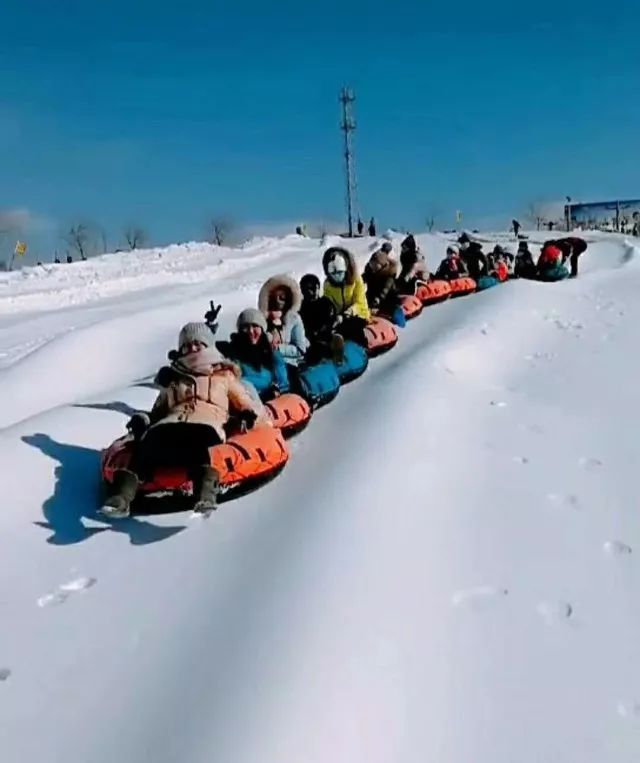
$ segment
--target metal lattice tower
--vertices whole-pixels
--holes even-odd
[[[354,206],[356,201],[356,184],[352,135],[356,128],[356,123],[353,114],[353,105],[356,99],[352,89],[344,86],[341,91],[339,99],[342,105],[342,116],[341,129],[344,134],[344,150],[345,166],[346,188],[346,197],[348,220],[348,232],[350,237],[353,237]]]

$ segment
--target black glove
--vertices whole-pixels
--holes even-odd
[[[218,327],[217,318],[222,306],[221,304],[216,307],[212,299],[210,302],[210,309],[205,314],[205,321],[214,335],[216,334]]]
[[[238,413],[238,418],[241,423],[241,428],[243,432],[253,428],[257,419],[257,415],[254,411],[250,410],[243,410]]]
[[[140,440],[150,425],[150,418],[148,414],[143,412],[136,412],[131,418],[127,424],[127,429],[133,436],[135,440]]]
[[[158,386],[165,389],[180,376],[171,366],[163,366],[158,371],[154,379],[154,383]]]

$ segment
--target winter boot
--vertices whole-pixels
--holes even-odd
[[[217,509],[217,501],[220,490],[219,479],[219,475],[216,469],[211,466],[202,466],[198,471],[194,479],[194,494],[196,501],[194,507],[194,511],[200,514],[207,515]]]
[[[112,493],[104,503],[100,511],[104,514],[111,517],[127,517],[130,513],[130,504],[134,500],[139,484],[139,480],[136,474],[125,469],[120,469],[115,472],[112,487]]]
[[[337,365],[344,363],[344,354],[345,340],[340,334],[333,334],[331,338],[331,354],[333,362]]]

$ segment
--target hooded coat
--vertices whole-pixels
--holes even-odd
[[[363,280],[367,288],[366,295],[369,307],[375,309],[380,309],[384,312],[392,311],[399,304],[397,286],[396,288],[397,264],[386,252],[379,250],[374,253],[365,267],[363,275]]]
[[[340,247],[332,247],[325,252],[323,258],[323,267],[326,277],[323,288],[323,295],[332,301],[339,315],[344,315],[348,310],[350,315],[361,318],[367,322],[370,318],[370,313],[366,297],[365,287],[362,277],[358,274],[354,256],[347,250]],[[347,271],[344,283],[335,285],[328,276],[328,265],[336,254],[343,256],[347,263]]]
[[[221,358],[214,362],[205,370],[197,372],[185,368],[178,358],[170,367],[171,379],[167,385],[159,394],[150,413],[150,432],[155,427],[173,423],[207,425],[213,428],[222,443],[226,438],[225,427],[232,412],[248,411],[254,413],[261,424],[269,424],[269,419],[263,407],[255,402],[240,380],[241,373],[238,366]]]
[[[450,257],[448,256],[443,259],[435,275],[436,279],[453,280],[468,275],[468,271],[464,262],[459,254],[455,254]]]
[[[300,313],[302,298],[300,287],[296,281],[285,275],[278,275],[270,278],[261,287],[258,298],[258,305],[259,309],[267,319],[268,330],[273,338],[274,333],[279,333],[281,341],[276,347],[288,363],[297,364],[302,360],[309,345]],[[274,291],[282,287],[288,295],[287,302],[281,316],[277,316],[270,309],[270,298]]]
[[[428,282],[430,275],[426,263],[418,248],[417,244],[413,235],[408,235],[401,244],[400,261],[401,269],[400,274],[397,280],[397,287],[400,294],[415,294],[418,282]]]
[[[466,265],[470,276],[476,281],[480,276],[488,274],[488,264],[486,255],[482,250],[482,246],[479,242],[471,241],[466,248],[461,251],[461,256]]]

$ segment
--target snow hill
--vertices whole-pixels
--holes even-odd
[[[149,406],[155,394],[146,383],[172,347],[181,323],[200,318],[212,297],[224,303],[220,334],[227,334],[239,309],[254,304],[260,283],[275,272],[320,272],[321,243],[299,237],[257,240],[236,251],[193,244],[0,275],[0,461],[2,468],[0,635],[0,759],[5,763],[303,763],[636,763],[640,758],[640,571],[638,352],[640,273],[636,249],[620,235],[592,234],[579,279],[554,285],[520,281],[427,309],[403,331],[396,350],[372,362],[366,376],[349,386],[292,442],[293,458],[280,477],[255,493],[226,504],[207,521],[180,514],[106,521],[96,515],[100,449],[120,434],[131,410]],[[421,236],[432,267],[445,252],[443,236]],[[362,263],[376,242],[363,238],[353,246]],[[486,241],[509,239],[503,234],[486,235]]]

